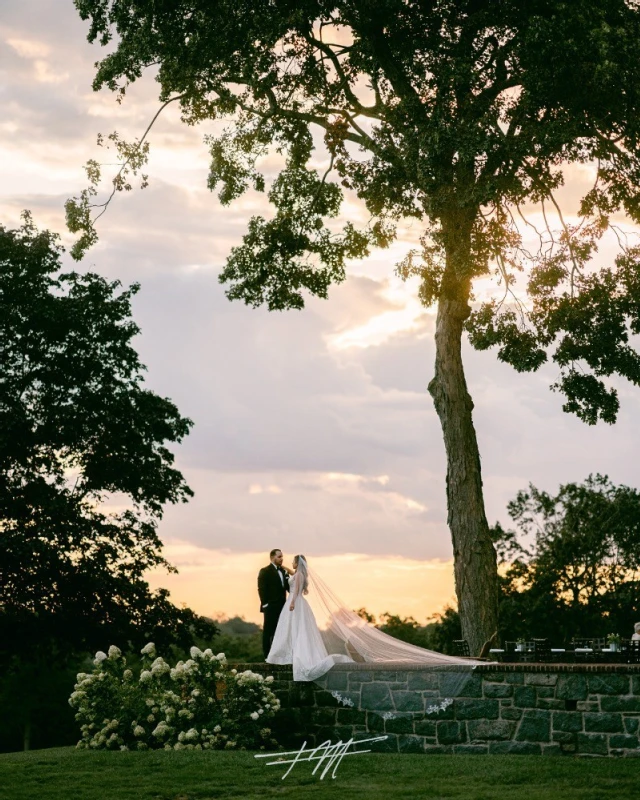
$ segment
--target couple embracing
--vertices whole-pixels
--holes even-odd
[[[270,551],[270,564],[259,571],[258,588],[264,621],[263,634],[263,651],[267,663],[292,665],[294,681],[313,681],[329,671],[335,664],[359,662],[411,663],[431,666],[437,668],[459,666],[473,667],[477,662],[470,659],[450,656],[403,642],[384,633],[358,616],[343,603],[309,566],[306,557],[300,553],[293,558],[293,570],[283,566],[283,555],[280,549]],[[313,603],[322,623],[321,631],[307,596]]]
[[[266,663],[292,665],[294,680],[308,681],[316,679],[329,670],[334,664],[352,662],[352,657],[341,653],[329,654],[306,596],[309,592],[309,571],[305,556],[300,554],[293,557],[293,569],[283,566],[283,555],[280,549],[270,551],[270,564],[259,571],[258,588],[264,621],[263,630],[263,650]]]

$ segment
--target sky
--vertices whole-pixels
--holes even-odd
[[[403,226],[393,247],[349,264],[347,281],[331,289],[328,300],[309,299],[304,310],[273,313],[227,301],[217,277],[231,248],[240,242],[251,215],[269,213],[263,196],[252,192],[227,209],[206,189],[207,151],[203,138],[213,127],[186,128],[170,106],[152,132],[148,188],[118,196],[99,224],[100,242],[76,269],[95,271],[110,279],[142,283],[132,309],[141,332],[134,342],[147,368],[147,387],[172,399],[195,424],[189,437],[175,450],[177,464],[196,493],[190,503],[168,508],[160,527],[166,558],[178,567],[179,575],[151,574],[150,584],[170,588],[172,599],[206,615],[241,615],[259,622],[256,576],[272,547],[282,548],[286,562],[301,551],[349,607],[426,618],[455,602],[450,538],[446,523],[445,458],[439,423],[426,387],[433,373],[435,311],[419,306],[416,284],[396,279],[393,269],[423,233],[417,222]],[[112,157],[96,146],[96,136],[117,130],[126,138],[140,136],[160,105],[152,74],[133,86],[120,106],[108,91],[92,92],[93,66],[102,51],[86,41],[87,25],[80,20],[71,0],[2,0],[0,12],[0,223],[17,228],[22,209],[30,209],[38,226],[57,231],[68,246],[72,241],[64,226],[64,202],[87,185],[82,166],[89,158]],[[478,353],[464,343],[464,355],[481,453],[488,520],[508,523],[505,504],[530,483],[553,493],[562,482],[581,481],[594,471],[606,474],[615,482],[638,486],[640,391],[620,382],[621,411],[617,425],[589,427],[562,412],[560,396],[548,390],[558,375],[552,366],[521,376],[490,352]],[[575,169],[562,196],[569,209],[592,179],[587,168]],[[343,219],[365,220],[363,208],[350,199],[343,208]],[[265,172],[274,175],[278,163],[266,161]],[[480,296],[493,290],[481,285]]]

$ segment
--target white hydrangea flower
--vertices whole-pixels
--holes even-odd
[[[214,733],[220,733],[221,731],[222,730],[220,725],[216,725],[214,728]]]
[[[131,670],[130,669],[126,669],[123,674],[123,678],[125,681],[129,681],[133,678],[133,674]]]
[[[227,660],[225,654],[222,652],[217,654],[216,659],[220,661],[225,661]]]
[[[108,658],[107,654],[102,651],[98,651],[95,655],[94,660],[94,665],[98,666],[100,663]]]
[[[115,645],[111,645],[108,650],[108,657],[113,660],[119,658],[122,654],[121,650],[117,647]]]
[[[256,712],[252,712],[250,715],[251,719],[255,721],[257,721],[259,718],[259,714]]]
[[[203,655],[209,658],[213,658],[213,654],[211,649],[210,648],[206,648],[204,652]]]
[[[150,642],[144,647],[140,651],[142,655],[149,655],[153,654],[154,651],[155,653],[155,644],[152,642]]]
[[[166,735],[169,730],[169,726],[163,721],[161,721],[152,732],[152,736],[157,737],[155,738],[160,738]]]
[[[150,680],[152,677],[152,673],[148,670],[143,670],[140,675],[140,682],[143,683]]]
[[[185,735],[185,739],[189,741],[197,740],[199,737],[198,731],[194,728],[192,728],[187,731]]]
[[[265,682],[269,684],[274,682],[274,677],[270,675],[265,678]]]
[[[196,659],[197,658],[202,657],[203,654],[201,650],[196,646],[194,646],[190,648],[190,654],[192,659]]]
[[[133,730],[133,735],[138,737],[141,736],[145,735],[145,729],[140,725],[136,725]]]
[[[149,714],[147,717],[147,721],[149,722],[153,722],[155,721],[155,717],[153,714]]]
[[[180,742],[178,742],[174,745],[173,749],[176,750],[181,750],[185,749],[184,745]]]

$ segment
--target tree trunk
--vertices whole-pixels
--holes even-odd
[[[23,730],[23,751],[29,751],[31,746],[31,717],[30,712],[24,723]]]
[[[472,416],[473,403],[467,389],[461,353],[461,345],[463,325],[470,312],[466,294],[454,279],[454,291],[442,292],[438,307],[435,341],[436,345],[435,375],[428,387],[441,423],[447,458],[447,487],[448,521],[453,543],[455,583],[463,636],[468,642],[472,655],[479,655],[483,646],[497,632],[498,616],[497,606],[498,590],[496,553],[490,538],[483,497],[480,457]],[[450,284],[452,270],[447,269]]]

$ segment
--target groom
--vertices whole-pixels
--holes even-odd
[[[289,589],[287,572],[282,568],[283,556],[281,549],[273,549],[270,553],[270,564],[259,571],[258,578],[258,590],[261,604],[260,611],[264,614],[263,633],[263,651],[265,659],[268,655],[276,629],[280,613],[286,601],[286,593]]]

